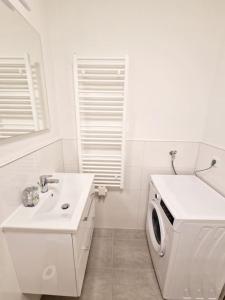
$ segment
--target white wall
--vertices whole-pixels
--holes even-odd
[[[208,112],[205,129],[203,138],[203,142],[214,145],[221,148],[225,149],[225,134],[222,133],[225,128],[225,35],[221,46],[217,63],[217,68],[211,92]]]
[[[162,0],[122,1],[96,0],[92,1],[84,0],[72,1],[48,0],[48,25],[54,63],[54,72],[56,87],[57,100],[60,105],[60,119],[61,135],[63,139],[64,163],[66,171],[78,171],[76,144],[76,133],[73,92],[72,61],[73,52],[83,56],[120,56],[128,53],[130,58],[127,131],[127,152],[128,158],[126,162],[125,188],[123,192],[110,192],[108,196],[104,202],[99,202],[97,208],[97,227],[108,227],[143,228],[146,209],[148,175],[154,173],[171,173],[170,159],[168,153],[170,149],[178,149],[177,168],[182,173],[190,173],[194,171],[198,149],[198,142],[202,139],[207,111],[207,107],[217,68],[218,59],[224,35],[225,23],[224,16],[225,4],[223,0],[214,1],[208,0],[176,0],[168,1]]]
[[[170,1],[160,0],[124,1],[86,0],[68,1],[49,0],[48,16],[52,53],[54,58],[57,99],[61,106],[61,133],[64,138],[74,138],[73,90],[72,81],[72,56],[74,52],[81,55],[104,56],[114,56],[128,54],[130,58],[127,139],[138,140],[169,140],[199,141],[202,137],[206,112],[206,102],[209,96],[214,75],[219,49],[224,32],[224,17],[223,13],[225,4],[223,0],[214,1],[208,0],[174,0]]]
[[[225,60],[225,44],[223,39],[223,44],[221,45],[220,54],[218,58],[216,75],[214,79],[214,84],[211,92],[208,113],[203,140],[203,142],[200,146],[197,165],[198,170],[199,169],[207,168],[214,157],[217,161],[216,167],[212,168],[211,170],[199,173],[199,176],[207,182],[224,195],[225,195],[225,128]]]

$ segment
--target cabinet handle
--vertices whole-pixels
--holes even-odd
[[[83,218],[83,221],[87,221],[89,216],[90,210],[92,205],[93,199],[94,201],[95,196],[92,196],[90,205],[89,206],[88,213],[87,211],[87,216]]]

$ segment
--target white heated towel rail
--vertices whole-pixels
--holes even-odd
[[[0,57],[0,139],[27,133],[38,129],[37,111],[35,105],[35,99],[33,83],[32,69],[28,53],[22,57]]]
[[[125,139],[125,130],[124,132],[125,119],[127,87],[128,57],[99,58],[83,57],[78,57],[74,55],[74,73],[76,114],[78,143],[79,164],[80,172],[95,173],[95,185],[99,186],[116,187],[123,188],[124,180]]]

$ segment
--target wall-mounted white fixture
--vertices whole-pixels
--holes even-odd
[[[94,182],[97,187],[102,186],[123,188],[124,176],[125,140],[125,118],[127,90],[128,57],[95,58],[85,57],[78,57],[74,54],[74,74],[75,92],[76,114],[78,143],[79,163],[80,172],[95,173],[95,178]]]

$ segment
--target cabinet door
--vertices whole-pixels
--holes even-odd
[[[82,217],[79,226],[77,233],[73,236],[74,242],[74,248],[75,266],[76,270],[77,290],[79,296],[80,296],[83,283],[88,257],[90,249],[93,232],[94,228],[95,210],[95,200],[93,199],[89,203],[89,205]]]
[[[14,265],[21,290],[24,293],[44,294],[68,296],[77,296],[74,264],[72,240],[72,236],[69,234],[39,233],[6,232],[6,238],[8,243],[9,249]]]

